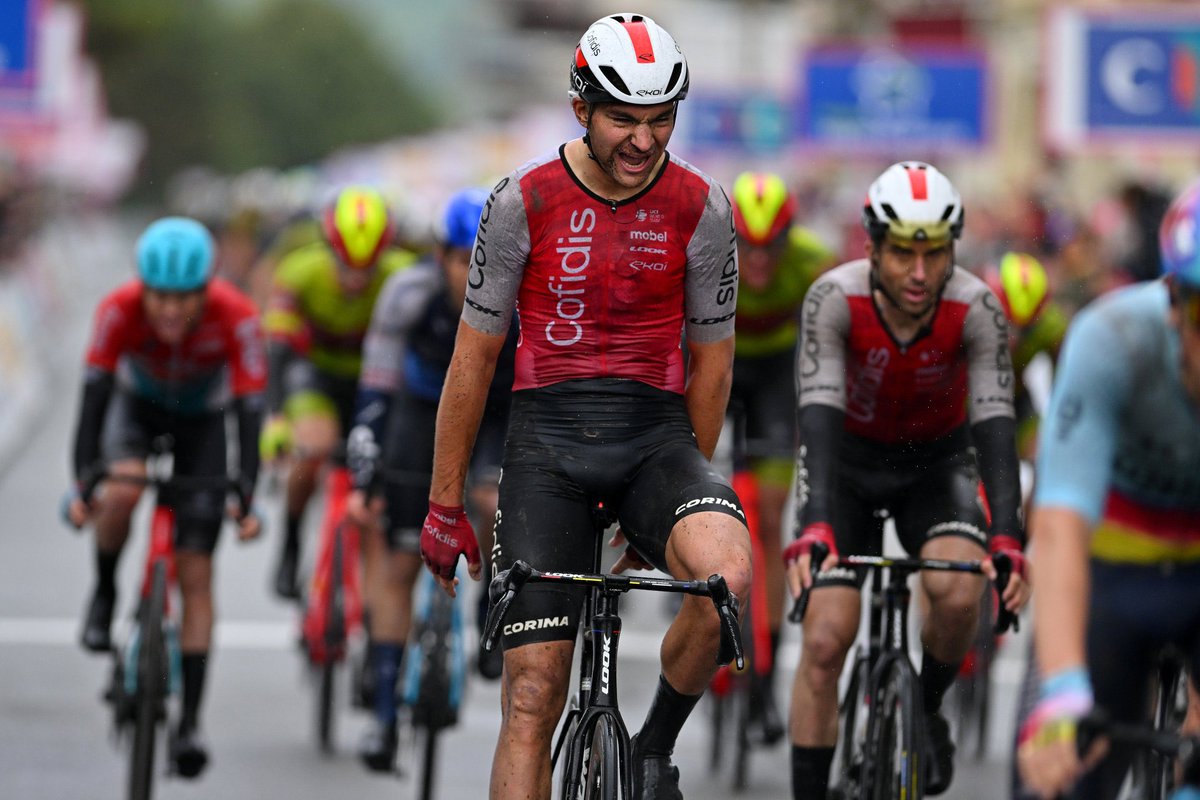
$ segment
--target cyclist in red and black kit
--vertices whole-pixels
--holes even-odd
[[[171,436],[174,475],[224,478],[227,472],[225,414],[229,411],[237,420],[240,487],[249,508],[259,466],[258,439],[266,380],[265,352],[257,307],[233,285],[212,277],[213,241],[199,221],[170,216],[150,224],[137,244],[138,278],[120,286],[100,301],[87,354],[83,393],[74,445],[74,476],[81,489],[100,468],[113,475],[144,476],[152,439]],[[199,736],[199,713],[213,626],[212,557],[226,510],[224,489],[191,491],[176,504],[176,564],[182,598],[182,714],[170,741],[177,774],[194,778],[207,764],[207,751]],[[116,598],[115,573],[142,487],[130,483],[103,482],[93,500],[75,492],[67,511],[73,524],[95,523],[97,583],[87,613],[81,641],[88,651],[110,650],[110,629]],[[245,514],[239,518],[240,538],[257,537],[261,525],[255,514]]]
[[[452,594],[456,561],[465,553],[473,578],[480,575],[478,547],[461,505],[472,444],[514,307],[521,326],[495,533],[494,571],[523,558],[539,569],[590,573],[595,545],[592,508],[597,501],[616,512],[628,548],[613,570],[652,565],[682,579],[722,574],[735,594],[743,597],[751,579],[749,538],[740,504],[725,478],[708,463],[723,421],[731,380],[737,268],[730,203],[717,182],[665,151],[688,83],[687,64],[671,36],[647,16],[624,14],[600,18],[582,36],[571,66],[571,106],[586,134],[513,172],[495,187],[480,221],[457,342],[439,404],[430,508],[420,539],[423,559]],[[565,703],[583,595],[529,586],[514,603],[504,632],[503,719],[491,776],[490,798],[550,798],[550,741]],[[652,706],[633,744],[635,797],[680,798],[678,771],[669,761],[678,733],[715,671],[719,640],[718,620],[711,605],[689,597],[662,641],[662,672]]]
[[[943,174],[928,164],[904,161],[888,168],[870,187],[862,215],[867,232],[866,258],[844,264],[821,277],[808,292],[802,313],[798,374],[800,445],[797,460],[797,539],[783,552],[793,596],[812,581],[809,562],[812,544],[822,542],[830,549],[807,612],[800,662],[794,680],[790,721],[794,797],[824,797],[837,735],[837,681],[858,629],[863,572],[837,567],[837,553],[879,554],[885,517],[890,515],[905,551],[927,558],[974,559],[1005,551],[1014,561],[1014,575],[1002,600],[1016,612],[1027,599],[1013,402],[1013,378],[1005,313],[985,283],[954,263],[955,243],[963,227],[963,207],[957,191]],[[929,747],[925,783],[928,794],[942,793],[951,781],[954,748],[939,705],[973,639],[984,582],[978,575],[923,572],[920,584],[930,603],[921,631],[923,651],[921,682]],[[991,513],[990,530],[977,493],[981,475]],[[988,557],[984,571],[995,577]]]

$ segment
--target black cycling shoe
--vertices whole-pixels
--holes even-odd
[[[111,633],[111,626],[116,600],[115,595],[95,591],[92,596],[85,616],[85,620],[80,639],[82,647],[91,652],[108,652],[112,650]]]
[[[189,779],[197,777],[203,772],[209,761],[208,750],[197,730],[185,728],[181,726],[171,738],[169,745],[170,757],[173,764],[175,773],[181,777]]]
[[[948,722],[939,712],[925,713],[927,755],[926,759],[927,769],[925,780],[925,794],[932,796],[942,794],[949,788],[953,777],[955,746],[951,738]]]
[[[679,769],[671,763],[670,755],[648,755],[640,753],[638,745],[638,735],[635,734],[631,741],[633,781],[633,800],[684,800],[679,787]]]
[[[291,600],[301,600],[301,593],[297,575],[298,571],[299,554],[296,549],[285,547],[281,553],[274,577],[274,590],[276,595],[282,599]]]
[[[359,757],[368,769],[375,772],[394,772],[398,743],[397,725],[393,722],[389,725],[372,716],[364,733],[359,748]]]

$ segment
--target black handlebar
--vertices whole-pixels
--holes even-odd
[[[721,575],[715,573],[705,580],[680,581],[671,579],[634,577],[622,575],[540,572],[519,559],[510,569],[502,571],[493,578],[489,586],[491,605],[485,622],[482,645],[485,651],[491,652],[498,642],[502,622],[516,596],[527,583],[549,583],[590,587],[611,595],[623,594],[631,590],[654,591],[687,594],[710,597],[720,621],[720,645],[717,661],[721,666],[732,662],[740,669],[744,668],[744,655],[738,618],[738,602]]]
[[[136,475],[112,474],[103,468],[87,473],[79,486],[79,496],[86,502],[90,501],[97,487],[101,482],[108,481],[132,484],[145,487],[168,488],[185,491],[199,491],[220,489],[235,496],[241,517],[251,513],[248,490],[237,480],[228,476],[192,476],[178,475],[167,478],[150,475]]]
[[[878,557],[848,556],[841,561],[850,566],[897,567],[913,570],[930,569],[945,571],[958,571],[978,573],[982,572],[981,561],[955,561],[939,559],[895,559]],[[1000,601],[994,631],[998,635],[1010,629],[1019,630],[1019,616],[1003,605],[1003,594],[1012,575],[1013,565],[1010,557],[1003,553],[997,553],[991,558],[998,574],[994,582]],[[820,567],[829,555],[829,547],[821,542],[814,542],[810,550],[810,570],[813,580],[808,587],[803,588],[788,616],[790,622],[799,623],[804,620],[811,592],[819,573]]]
[[[1095,742],[1103,737],[1118,743],[1152,750],[1165,756],[1176,759],[1187,768],[1200,753],[1200,738],[1169,730],[1157,729],[1146,723],[1126,723],[1114,722],[1103,710],[1095,709],[1079,720],[1076,732],[1076,747],[1081,758],[1085,756]]]

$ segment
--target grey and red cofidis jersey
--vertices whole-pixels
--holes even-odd
[[[514,307],[518,310],[521,330],[516,359],[514,390],[541,387],[572,379],[617,378],[636,380],[670,392],[683,393],[685,378],[681,336],[698,343],[718,342],[733,335],[737,280],[737,265],[730,204],[719,184],[684,161],[671,156],[651,184],[632,198],[615,202],[591,194],[571,172],[562,150],[527,164],[497,184],[482,215],[472,259],[463,320],[483,333],[498,335],[507,330]]]
[[[138,280],[127,282],[102,299],[95,314],[94,327],[86,356],[86,367],[116,374],[119,387],[173,412],[194,414],[221,409],[230,396],[239,397],[263,392],[266,384],[266,363],[258,311],[250,299],[223,279],[215,279],[209,284],[207,301],[200,321],[181,344],[171,347],[157,338],[146,320],[141,300],[142,286]]]
[[[1013,416],[1013,379],[1006,317],[984,282],[956,265],[931,321],[912,342],[901,346],[885,327],[872,297],[869,260],[861,259],[843,265],[823,275],[807,293],[802,313],[801,342],[798,354],[799,405],[824,404],[845,411],[845,431],[884,445],[931,442],[954,432],[969,420],[973,423],[999,416]]]

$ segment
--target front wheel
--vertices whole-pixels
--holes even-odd
[[[831,796],[842,798],[858,798],[862,784],[865,746],[870,705],[866,696],[869,680],[869,661],[859,654],[855,659],[848,687],[839,707],[839,729],[834,761],[834,784],[831,788]]]
[[[439,741],[440,729],[436,727],[429,727],[424,730],[425,742],[422,763],[420,800],[431,800],[435,797],[438,745]]]
[[[155,564],[150,595],[144,599],[139,613],[138,630],[137,679],[133,734],[130,758],[129,800],[149,800],[152,794],[157,726],[164,713],[168,664],[163,628],[166,594],[166,563]]]
[[[584,763],[586,771],[583,777],[583,797],[587,800],[617,800],[620,796],[620,750],[619,739],[613,719],[602,715],[596,722],[592,731],[590,750],[588,757]]]
[[[335,750],[335,717],[336,675],[338,664],[345,650],[346,632],[344,623],[345,593],[343,582],[343,539],[341,530],[336,530],[328,580],[324,638],[325,662],[316,665],[319,672],[316,702],[316,729],[318,746],[322,753],[329,754]]]
[[[914,671],[906,662],[898,661],[891,665],[879,684],[872,710],[870,768],[873,791],[871,796],[877,800],[918,800],[924,796],[923,775],[925,752],[921,712],[920,689]]]

